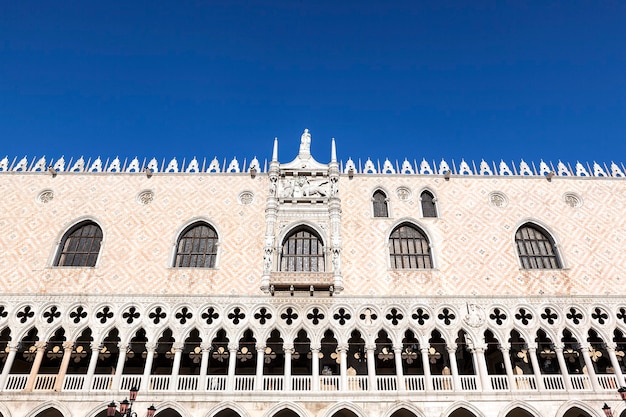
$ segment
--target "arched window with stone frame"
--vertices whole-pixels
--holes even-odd
[[[374,192],[372,197],[373,213],[373,217],[380,217],[384,218],[389,217],[388,196],[381,190],[379,189]]]
[[[287,235],[283,242],[282,246],[280,267],[281,271],[296,272],[325,272],[324,246],[321,237],[312,229],[306,226],[302,226],[295,229]]]
[[[515,241],[520,262],[523,269],[561,269],[562,265],[558,255],[555,242],[547,231],[535,224],[531,223],[525,223],[517,229],[515,236]]]
[[[433,265],[429,240],[422,230],[410,223],[402,223],[395,228],[390,235],[389,240],[389,251],[391,268],[396,269],[431,269]]]
[[[215,268],[216,264],[218,244],[218,234],[212,226],[205,222],[196,222],[184,229],[177,241],[174,267],[207,268]]]
[[[433,193],[428,190],[424,190],[420,195],[420,199],[422,210],[422,216],[425,218],[438,218],[438,213],[436,203],[436,199]]]
[[[93,221],[87,220],[78,223],[68,230],[61,240],[57,257],[55,261],[55,266],[63,267],[67,266],[86,267],[95,267],[100,252],[103,236],[102,228]]]

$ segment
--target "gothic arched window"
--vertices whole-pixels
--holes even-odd
[[[420,229],[410,224],[406,223],[400,225],[394,229],[389,238],[389,250],[391,263],[391,267],[395,269],[427,269],[432,268],[432,261],[429,242],[425,234]]]
[[[554,242],[548,233],[538,226],[528,223],[526,223],[519,228],[515,235],[515,240],[519,257],[523,268],[526,269],[557,269],[561,268],[561,264],[559,260]]]
[[[319,235],[309,228],[302,227],[295,230],[289,235],[285,239],[282,246],[281,263],[281,271],[293,271],[298,272],[302,271],[311,272],[324,272],[324,261],[323,244]]]
[[[185,229],[178,239],[176,250],[175,267],[215,268],[217,254],[218,238],[216,231],[209,225],[203,222],[199,222],[191,225]]]
[[[60,246],[60,250],[55,265],[61,266],[95,267],[99,253],[103,236],[102,230],[94,221],[84,221],[74,226],[64,235]]]
[[[373,203],[373,211],[374,217],[388,217],[389,215],[388,211],[387,198],[386,194],[382,190],[378,190],[374,192],[372,199]]]
[[[437,210],[434,196],[431,192],[427,191],[423,191],[420,196],[423,217],[427,217],[434,218],[438,217],[437,214]]]

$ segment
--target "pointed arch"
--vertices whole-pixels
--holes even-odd
[[[280,268],[281,271],[297,272],[325,272],[324,242],[319,233],[312,228],[306,225],[299,225],[291,230],[284,238],[281,244],[280,257],[281,255]]]
[[[174,260],[173,266],[177,268],[216,268],[217,262],[219,239],[216,229],[208,222],[203,220],[196,220],[185,227],[179,235],[176,242]]]
[[[406,221],[397,225],[390,234],[388,244],[391,268],[396,269],[433,269],[433,261],[431,253],[430,240],[422,229],[412,223]]]
[[[562,262],[560,258],[555,240],[551,234],[543,227],[534,222],[529,221],[519,226],[515,233],[515,243],[521,268],[526,269],[562,269]]]
[[[436,204],[437,200],[433,192],[427,189],[426,189],[421,192],[420,196],[420,200],[422,212],[422,217],[427,218],[438,218],[438,213],[437,206]]]
[[[103,233],[102,229],[94,220],[88,219],[79,222],[75,224],[66,231],[60,241],[54,262],[54,266],[61,267],[95,267],[100,253],[103,239]]]
[[[388,203],[389,199],[386,193],[382,189],[378,188],[372,193],[372,204],[373,216],[376,217],[386,218],[389,217],[389,208]]]

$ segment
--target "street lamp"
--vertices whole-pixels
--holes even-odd
[[[609,406],[605,403],[602,408],[603,411],[606,417],[614,417],[610,406]],[[621,387],[617,390],[619,394],[621,399],[626,402],[626,387]]]
[[[120,402],[119,413],[124,417],[137,417],[137,413],[132,411],[132,407],[137,396],[138,388],[134,387],[130,391],[129,397],[130,401],[127,398]],[[107,406],[107,417],[115,417],[117,404],[113,401]],[[156,409],[152,404],[147,410],[146,417],[154,417]]]

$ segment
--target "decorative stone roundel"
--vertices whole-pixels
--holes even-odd
[[[100,311],[96,313],[96,319],[102,324],[106,324],[106,323],[109,319],[113,318],[114,314],[110,307],[108,306],[104,306]]]
[[[143,191],[142,191],[138,194],[137,199],[138,203],[142,205],[147,205],[153,202],[154,198],[154,192],[150,190],[145,190]]]
[[[596,307],[591,314],[591,317],[599,323],[597,324],[603,325],[607,323],[609,319],[608,315],[605,310],[599,307]]]
[[[81,320],[87,317],[87,312],[83,306],[78,306],[78,307],[71,312],[70,312],[69,316],[75,325],[76,324],[80,323]]]
[[[239,194],[238,199],[239,203],[243,205],[248,205],[252,203],[254,199],[254,194],[250,191],[244,191]]]
[[[496,191],[489,194],[489,200],[492,205],[496,207],[501,208],[506,207],[508,204],[508,199],[504,193],[497,191]]]
[[[213,322],[219,318],[219,315],[214,307],[209,307],[205,310],[206,311],[202,313],[201,318],[209,325],[213,324]]]
[[[501,326],[507,319],[507,315],[499,308],[494,308],[489,316],[489,318],[493,321],[499,326]]]
[[[412,195],[412,191],[407,187],[403,186],[396,188],[396,194],[400,201],[407,201],[411,199]]]
[[[179,322],[183,326],[187,321],[192,319],[193,315],[188,307],[182,307],[175,315],[175,317]]]
[[[563,195],[563,199],[565,203],[569,206],[573,208],[577,208],[582,206],[582,198],[577,194],[572,192],[568,192]]]
[[[529,325],[529,323],[533,320],[533,316],[531,312],[530,312],[525,308],[520,308],[516,314],[515,315],[515,319],[525,326]]]
[[[363,310],[359,316],[359,319],[365,323],[366,325],[370,325],[371,324],[375,321],[377,320],[378,316],[375,311],[371,308],[367,308]]]
[[[325,316],[319,308],[315,307],[314,308],[310,310],[306,317],[313,325],[318,325],[324,320]]]
[[[351,318],[351,314],[348,312],[343,308],[339,308],[333,316],[333,319],[337,321],[341,326],[345,325]]]
[[[418,321],[416,322],[420,325],[424,325],[430,318],[430,316],[427,311],[422,308],[417,308],[415,312],[411,316],[413,320]]]
[[[571,307],[566,314],[566,318],[576,325],[580,324],[583,319],[583,314],[577,309],[573,307]]]
[[[30,305],[27,305],[21,310],[16,314],[17,319],[23,324],[34,316],[34,314],[35,314]]]
[[[443,308],[437,316],[438,319],[446,325],[450,325],[451,324],[455,321],[456,317],[456,315],[448,308]]]
[[[4,305],[0,305],[0,320],[6,318],[8,314]]]
[[[45,189],[40,192],[37,197],[37,201],[44,204],[48,203],[52,201],[54,197],[54,193],[53,191],[49,189]]]

